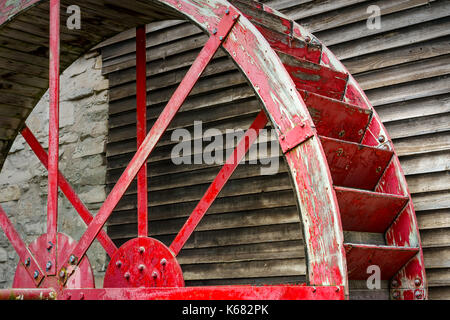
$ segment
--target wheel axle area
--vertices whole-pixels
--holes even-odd
[[[42,277],[42,281],[39,283],[38,288],[42,289],[46,288],[53,289],[56,293],[60,293],[63,289],[70,288],[95,288],[95,283],[91,265],[86,255],[78,265],[69,271],[65,270],[64,275],[48,275],[42,274],[37,270],[30,270],[34,277]],[[28,249],[35,258],[39,265],[43,267],[43,270],[48,270],[52,263],[48,261],[48,251],[57,249],[56,255],[58,259],[57,265],[62,265],[65,252],[73,250],[77,243],[70,237],[62,233],[58,233],[57,244],[59,245],[49,247],[47,239],[47,234],[44,234],[39,237],[28,246]],[[15,274],[13,284],[13,288],[34,288],[35,284],[33,280],[29,275],[27,268],[32,268],[26,259],[25,261],[19,261]],[[63,284],[64,277],[69,277],[64,286]]]
[[[178,262],[171,251],[162,243],[155,239],[146,237],[141,237],[130,240],[118,249],[111,259],[105,274],[104,283],[104,288],[126,288],[149,287],[184,287],[184,280],[181,268]]]

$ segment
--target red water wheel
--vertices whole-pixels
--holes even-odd
[[[98,34],[78,33],[81,53],[104,37],[109,37],[119,30],[138,26],[150,21],[182,16],[191,20],[209,34],[209,39],[175,92],[148,133],[146,129],[146,91],[145,28],[137,27],[137,128],[138,150],[94,218],[58,170],[59,55],[60,51],[59,0],[50,0],[50,112],[49,149],[48,156],[27,127],[20,132],[49,171],[47,233],[27,247],[14,229],[5,212],[0,209],[0,224],[20,257],[13,291],[1,291],[0,297],[20,294],[24,297],[55,297],[61,299],[341,299],[348,297],[348,280],[367,279],[367,267],[379,266],[381,279],[390,281],[391,297],[395,299],[423,299],[427,297],[423,258],[415,213],[400,164],[391,141],[379,118],[364,93],[346,69],[321,42],[293,21],[262,4],[247,0],[233,0],[231,4],[224,0],[193,1],[187,0],[129,1],[123,11],[121,1],[112,1],[107,10],[100,10],[101,5],[91,1],[77,1],[80,7],[98,20],[122,17],[115,27],[94,28]],[[281,147],[288,165],[300,211],[307,257],[308,285],[264,286],[185,287],[182,273],[176,257],[260,132],[269,121],[276,129]],[[147,236],[147,184],[146,161],[219,47],[225,50],[245,75],[264,107],[208,189],[169,247]],[[135,176],[138,180],[138,237],[117,248],[102,228]],[[69,199],[89,227],[77,242],[57,232],[57,196],[58,186]],[[0,1],[0,15],[1,30],[8,30],[18,16],[26,17],[48,6],[48,1],[22,1],[10,5],[8,1]],[[111,258],[106,274],[103,289],[94,289],[91,270],[85,253],[97,238]],[[375,232],[384,233],[387,245],[371,245],[344,243],[343,231]],[[135,9],[136,17],[126,12]],[[74,59],[63,60],[67,64]]]

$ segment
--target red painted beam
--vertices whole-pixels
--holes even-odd
[[[80,199],[76,193],[65,178],[61,172],[58,172],[58,184],[61,190],[78,213],[83,220],[87,225],[94,219],[92,215]],[[25,140],[46,169],[48,169],[48,155],[38,141],[29,128],[25,126],[21,133]],[[105,231],[101,230],[97,237],[97,239],[111,258],[117,250],[117,248],[113,242],[108,236]]]
[[[6,289],[4,290],[0,290],[0,300],[53,300],[57,298],[56,292],[52,289]]]
[[[20,263],[22,263],[27,272],[32,280],[37,287],[45,275],[36,259],[27,247],[25,243],[20,236],[7,216],[5,212],[0,205],[0,225],[9,241],[15,250],[19,257]]]
[[[136,31],[136,89],[137,111],[137,148],[139,148],[145,139],[147,133],[146,125],[147,117],[146,112],[147,98],[146,89],[147,91],[146,80],[146,30],[145,25],[137,28]],[[138,173],[137,180],[137,200],[138,222],[138,237],[146,237],[148,234],[148,198],[147,187],[147,163],[145,162]]]
[[[47,211],[47,239],[48,243],[53,243],[52,247],[48,252],[48,259],[50,268],[47,268],[47,274],[54,275],[56,272],[57,223],[58,209],[58,172],[59,150],[59,100],[60,46],[60,0],[50,0],[50,50],[49,73],[49,141],[48,188]]]
[[[315,287],[298,285],[280,285],[278,286],[222,286],[200,287],[166,288],[119,288],[97,289],[70,289],[64,290],[62,294],[58,299],[67,300],[78,300],[82,299],[89,300],[344,300],[344,292],[343,287],[331,286],[319,286]]]
[[[66,265],[69,265],[69,256],[73,255],[73,260],[75,264],[79,263],[97,235],[133,180],[171,122],[216,52],[236,22],[239,15],[231,9],[228,14],[224,16],[217,28],[207,42],[180,84],[148,134],[142,144],[107,198],[94,219],[90,224],[78,243],[73,252],[67,254]]]
[[[199,202],[182,228],[170,246],[171,251],[176,255],[178,254],[207,211],[231,176],[258,136],[261,129],[263,129],[267,123],[268,119],[263,110],[260,112],[237,146],[234,150],[232,155],[228,159],[202,198]]]

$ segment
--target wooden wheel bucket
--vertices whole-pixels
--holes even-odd
[[[76,4],[105,23],[105,27],[93,27],[94,33],[82,31],[73,36],[70,55],[59,55],[70,47],[59,40],[70,36],[60,31],[60,1],[17,1],[12,4],[4,0],[0,2],[0,33],[8,33],[18,18],[29,19],[31,27],[34,23],[32,17],[47,9],[50,13],[50,34],[46,42],[35,43],[50,51],[49,85],[50,91],[49,151],[48,156],[29,130],[21,124],[5,137],[1,156],[3,161],[16,135],[20,132],[49,171],[47,233],[28,246],[21,240],[4,211],[0,209],[0,224],[20,257],[13,289],[0,292],[3,298],[18,295],[27,298],[86,299],[344,299],[348,297],[348,279],[367,279],[367,268],[374,264],[380,268],[381,279],[390,281],[391,297],[395,299],[426,299],[427,295],[423,257],[415,213],[402,170],[390,139],[379,118],[364,93],[346,69],[320,41],[293,21],[264,5],[248,0],[200,0],[127,1],[126,7],[140,13],[132,16],[122,2],[112,0],[104,7],[104,1],[83,0]],[[289,168],[301,217],[307,260],[307,285],[260,286],[185,287],[182,272],[176,257],[259,133],[269,121],[276,130],[279,142]],[[219,47],[226,51],[248,80],[263,107],[244,137],[212,183],[169,247],[147,236],[147,185],[146,160]],[[137,27],[137,78],[138,150],[95,217],[87,210],[58,169],[59,70],[69,65],[82,53],[104,39],[131,27]],[[179,17],[190,20],[209,35],[209,39],[150,131],[146,135],[145,29],[141,26],[148,22]],[[138,179],[138,237],[117,248],[102,228],[136,175]],[[57,196],[59,186],[89,227],[78,241],[57,232]],[[105,288],[95,289],[90,265],[85,253],[97,238],[111,258],[105,277]],[[343,231],[377,232],[385,234],[386,246],[344,243]],[[23,121],[40,96],[23,98],[13,84],[11,93],[0,97],[0,105],[13,105],[19,103],[29,107],[29,111],[23,113]],[[0,53],[24,50],[18,38],[0,47]],[[25,61],[31,56],[23,53],[16,57]],[[13,92],[18,101],[11,98]]]

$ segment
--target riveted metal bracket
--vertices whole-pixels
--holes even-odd
[[[281,148],[284,154],[285,154],[296,147],[304,142],[314,136],[316,132],[315,128],[309,125],[308,123],[303,122],[296,125],[291,130],[284,134],[280,136],[279,140]]]

